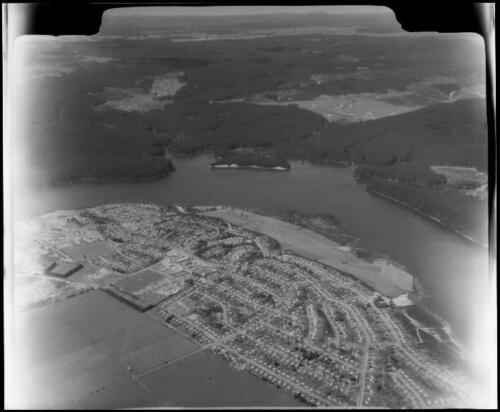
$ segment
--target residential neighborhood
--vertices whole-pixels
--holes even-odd
[[[195,342],[200,346],[227,360],[235,368],[246,371],[292,394],[297,399],[310,406],[392,407],[451,407],[473,403],[474,388],[461,366],[461,353],[436,318],[410,299],[404,307],[338,270],[283,248],[277,241],[265,235],[205,214],[208,209],[138,204],[113,204],[75,211],[53,213],[22,224],[17,231],[16,275],[22,292],[17,306],[20,310],[68,298],[91,289],[100,289]],[[29,253],[22,253],[24,244],[30,244]],[[35,254],[40,264],[33,264]]]

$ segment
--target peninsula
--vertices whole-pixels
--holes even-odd
[[[452,341],[444,324],[413,298],[411,275],[388,262],[364,261],[336,242],[310,230],[276,218],[231,207],[196,206],[189,207],[142,204],[111,204],[81,210],[55,212],[18,224],[15,229],[15,270],[17,309],[30,328],[18,337],[22,345],[36,344],[41,361],[30,366],[29,380],[20,380],[19,390],[34,396],[24,398],[25,406],[78,408],[92,405],[120,407],[155,406],[193,406],[268,406],[299,405],[349,407],[462,407],[476,403],[474,386],[466,372],[462,350]],[[231,393],[220,389],[231,382]],[[79,376],[79,386],[67,386]],[[89,374],[81,377],[82,364]]]

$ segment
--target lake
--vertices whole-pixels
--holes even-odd
[[[53,210],[82,208],[108,203],[136,202],[166,204],[223,204],[238,207],[257,208],[271,213],[293,210],[303,212],[329,214],[336,216],[344,223],[348,232],[360,238],[362,246],[386,255],[403,265],[418,278],[431,297],[431,305],[441,316],[451,324],[455,337],[469,347],[479,344],[485,332],[480,320],[487,309],[485,296],[489,296],[488,271],[488,254],[487,250],[464,239],[436,223],[392,202],[367,193],[362,185],[358,184],[353,177],[353,167],[339,168],[316,165],[306,162],[291,162],[292,167],[289,172],[278,172],[259,170],[212,170],[208,167],[213,160],[213,155],[200,155],[195,157],[179,159],[172,157],[177,170],[163,180],[151,183],[117,184],[77,184],[15,194],[14,201],[15,218],[39,215]]]

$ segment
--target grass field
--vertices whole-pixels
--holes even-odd
[[[390,93],[377,95],[372,93],[363,93],[365,94],[329,95],[322,95],[310,100],[293,100],[281,102],[264,101],[258,102],[252,102],[264,105],[284,105],[295,104],[299,107],[319,114],[325,118],[330,122],[334,121],[357,122],[381,118],[419,109],[423,106],[411,105],[396,105],[383,100],[394,95]]]
[[[151,283],[163,279],[162,275],[156,272],[150,270],[146,270],[131,276],[126,277],[115,284],[118,288],[125,290],[130,293],[137,291],[145,287]]]
[[[114,272],[112,272],[107,269],[103,268],[98,269],[85,264],[84,266],[85,267],[71,276],[71,281],[75,281],[90,284],[95,284],[100,287],[105,286],[111,283],[115,283],[124,278],[125,275]]]
[[[15,339],[18,361],[15,380],[17,391],[15,402],[17,408],[109,409],[138,407],[233,406],[300,406],[299,402],[289,395],[245,372],[237,371],[225,361],[206,351],[168,327],[133,309],[101,291],[96,290],[50,305],[17,314]]]
[[[339,244],[315,232],[278,219],[232,208],[228,207],[202,213],[203,215],[223,218],[225,220],[248,229],[265,234],[277,240],[283,247],[309,259],[315,260],[346,273],[360,280],[388,297],[395,297],[412,290],[412,276],[408,273],[386,260],[378,259],[372,263],[358,258],[352,253],[341,248]]]
[[[464,167],[442,166],[431,166],[430,168],[436,173],[444,175],[446,179],[449,184],[465,183],[470,182],[475,183],[479,185],[483,185],[488,182],[488,178],[487,174],[483,172],[479,172],[476,167]]]
[[[67,406],[66,409],[99,409],[103,408],[110,409],[128,408],[132,405],[139,405],[142,407],[153,407],[158,406],[158,401],[150,393],[147,389],[140,385],[133,378],[128,378],[127,380],[113,387],[82,400]],[[164,402],[161,406],[167,406]]]
[[[126,391],[143,404],[143,392],[130,377],[130,373],[138,374],[186,355],[198,349],[198,345],[184,338],[172,330],[100,291],[92,291],[52,305],[18,314],[16,325],[17,358],[22,360],[17,371],[16,384],[18,391],[18,406],[22,408],[53,408],[64,407],[74,402],[82,402],[98,394],[112,405],[118,401],[112,393],[120,394],[119,387],[108,393],[103,391],[117,385],[130,385],[135,388]],[[132,371],[126,370],[130,366]]]
[[[149,374],[139,379],[163,402],[180,407],[213,407],[280,406],[304,406],[290,395],[282,392],[272,385],[268,384],[246,372],[240,371],[230,367],[225,361],[206,351],[202,351]]]
[[[96,256],[105,256],[114,253],[115,251],[110,244],[106,241],[99,241],[91,243],[83,243],[78,245],[70,246],[61,250],[75,259],[79,259],[83,256],[91,257]]]
[[[112,284],[113,286],[127,293],[122,296],[129,301],[130,301],[127,296],[132,295],[139,301],[142,307],[146,308],[157,304],[171,294],[174,293],[180,289],[179,282],[174,280],[169,277],[154,271],[148,269],[135,274],[125,277]],[[133,298],[131,302],[135,301]]]

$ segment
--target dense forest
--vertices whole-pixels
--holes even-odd
[[[23,120],[15,122],[13,141],[14,167],[23,172],[32,184],[50,184],[88,180],[138,181],[162,178],[175,169],[165,150],[177,156],[246,149],[273,154],[283,160],[301,159],[333,165],[357,165],[355,175],[372,189],[409,204],[476,238],[469,224],[457,225],[461,202],[480,211],[484,209],[480,200],[450,188],[444,176],[433,172],[429,166],[441,165],[474,167],[483,172],[487,170],[487,143],[484,99],[469,91],[484,82],[484,51],[470,35],[397,35],[399,26],[392,15],[368,16],[336,16],[315,13],[305,16],[242,16],[236,20],[188,18],[163,18],[105,20],[99,36],[35,40],[25,39],[24,68],[15,84],[18,89],[16,106]],[[296,102],[325,96],[351,96],[397,106],[410,106],[413,111],[356,123],[330,123],[319,111],[303,109]],[[175,77],[178,88],[161,96],[153,89],[160,76]],[[263,96],[267,104],[257,104],[254,100]],[[450,98],[464,92],[460,99]],[[454,218],[442,219],[446,213]]]
[[[452,103],[438,104],[409,113],[361,123],[346,125],[330,124],[316,135],[297,144],[289,144],[275,148],[281,153],[287,153],[291,156],[318,162],[338,162],[357,165],[355,176],[362,182],[367,183],[367,189],[408,205],[423,214],[437,218],[445,225],[462,234],[483,244],[487,244],[487,200],[468,195],[448,184],[445,177],[432,171],[431,165],[463,166],[475,168],[486,173],[488,156],[486,111],[484,99],[465,99]]]
[[[433,188],[410,185],[378,179],[374,179],[368,183],[367,190],[372,193],[379,194],[390,199],[395,200],[411,207],[426,216],[432,217],[438,220],[444,225],[465,236],[482,244],[488,244],[487,207],[487,201],[478,197],[465,195],[457,190],[442,188]]]
[[[427,168],[431,165],[457,165],[475,167],[483,171],[487,170],[487,129],[485,99],[464,99],[451,103],[441,103],[411,112],[370,121],[344,125],[331,123],[322,130],[308,138],[294,145],[278,146],[280,151],[285,149],[290,155],[319,161],[326,160],[334,160],[367,165],[374,171],[381,167],[388,168],[393,178],[400,174],[407,180],[415,179],[421,174],[427,175]]]

